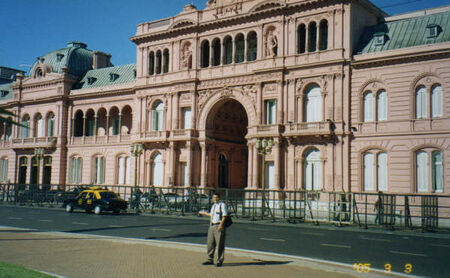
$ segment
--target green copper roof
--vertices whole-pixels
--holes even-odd
[[[53,69],[53,72],[62,73],[62,67],[69,67],[69,73],[77,76],[81,76],[85,74],[88,70],[92,69],[93,57],[93,51],[86,49],[87,45],[83,43],[79,42],[69,42],[66,48],[64,48],[50,52],[41,57],[38,57],[38,59],[33,65],[32,70],[37,63],[42,62],[51,65]]]
[[[12,99],[13,98],[13,94],[12,83],[7,83],[5,84],[0,84],[0,101]]]
[[[417,17],[388,22],[366,28],[363,34],[358,47],[356,49],[355,53],[360,54],[380,52],[397,49],[422,45],[435,44],[450,41],[450,11]],[[432,26],[437,24],[438,35],[435,37],[430,37],[428,33],[428,27]],[[377,36],[384,36],[385,43],[377,45]]]
[[[136,67],[135,64],[127,64],[129,65],[124,65],[91,70],[87,72],[79,83],[75,85],[74,89],[80,89],[91,88],[121,84],[127,83],[134,82],[136,78],[135,71]]]

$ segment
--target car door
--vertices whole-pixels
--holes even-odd
[[[77,200],[77,203],[78,207],[83,208],[84,208],[85,204],[86,197],[88,192],[82,192],[79,196]]]
[[[93,192],[89,192],[86,196],[84,203],[84,208],[87,209],[91,209],[93,208],[94,194]]]

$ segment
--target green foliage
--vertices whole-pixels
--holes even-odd
[[[51,278],[55,276],[52,276],[35,271],[22,267],[5,263],[1,262],[0,263],[0,278]]]
[[[22,127],[26,127],[20,123],[15,121],[9,118],[12,117],[17,117],[14,113],[4,108],[1,108],[0,106],[0,123],[8,123],[14,125],[20,126]]]

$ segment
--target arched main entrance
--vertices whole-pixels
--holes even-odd
[[[226,188],[243,188],[247,186],[247,177],[248,157],[247,142],[245,138],[247,133],[248,119],[245,109],[241,103],[233,99],[223,99],[214,105],[208,115],[206,123],[206,142],[208,146],[208,174],[208,186],[212,186]]]

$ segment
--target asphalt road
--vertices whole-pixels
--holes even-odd
[[[396,232],[376,233],[360,230],[356,228],[351,230],[328,226],[316,228],[305,224],[299,225],[283,225],[261,224],[248,222],[240,223],[235,223],[227,232],[226,246],[245,249],[256,250],[299,256],[350,264],[370,264],[370,268],[385,269],[385,264],[390,264],[393,271],[405,273],[411,265],[410,274],[427,277],[449,277],[450,265],[448,258],[450,251],[450,235],[439,236],[424,234],[412,235],[408,233]],[[190,217],[124,214],[120,215],[104,214],[98,215],[81,212],[67,213],[59,209],[50,209],[0,206],[0,226],[8,226],[33,229],[40,231],[53,231],[160,240],[205,244],[209,222],[207,218],[194,218]]]

